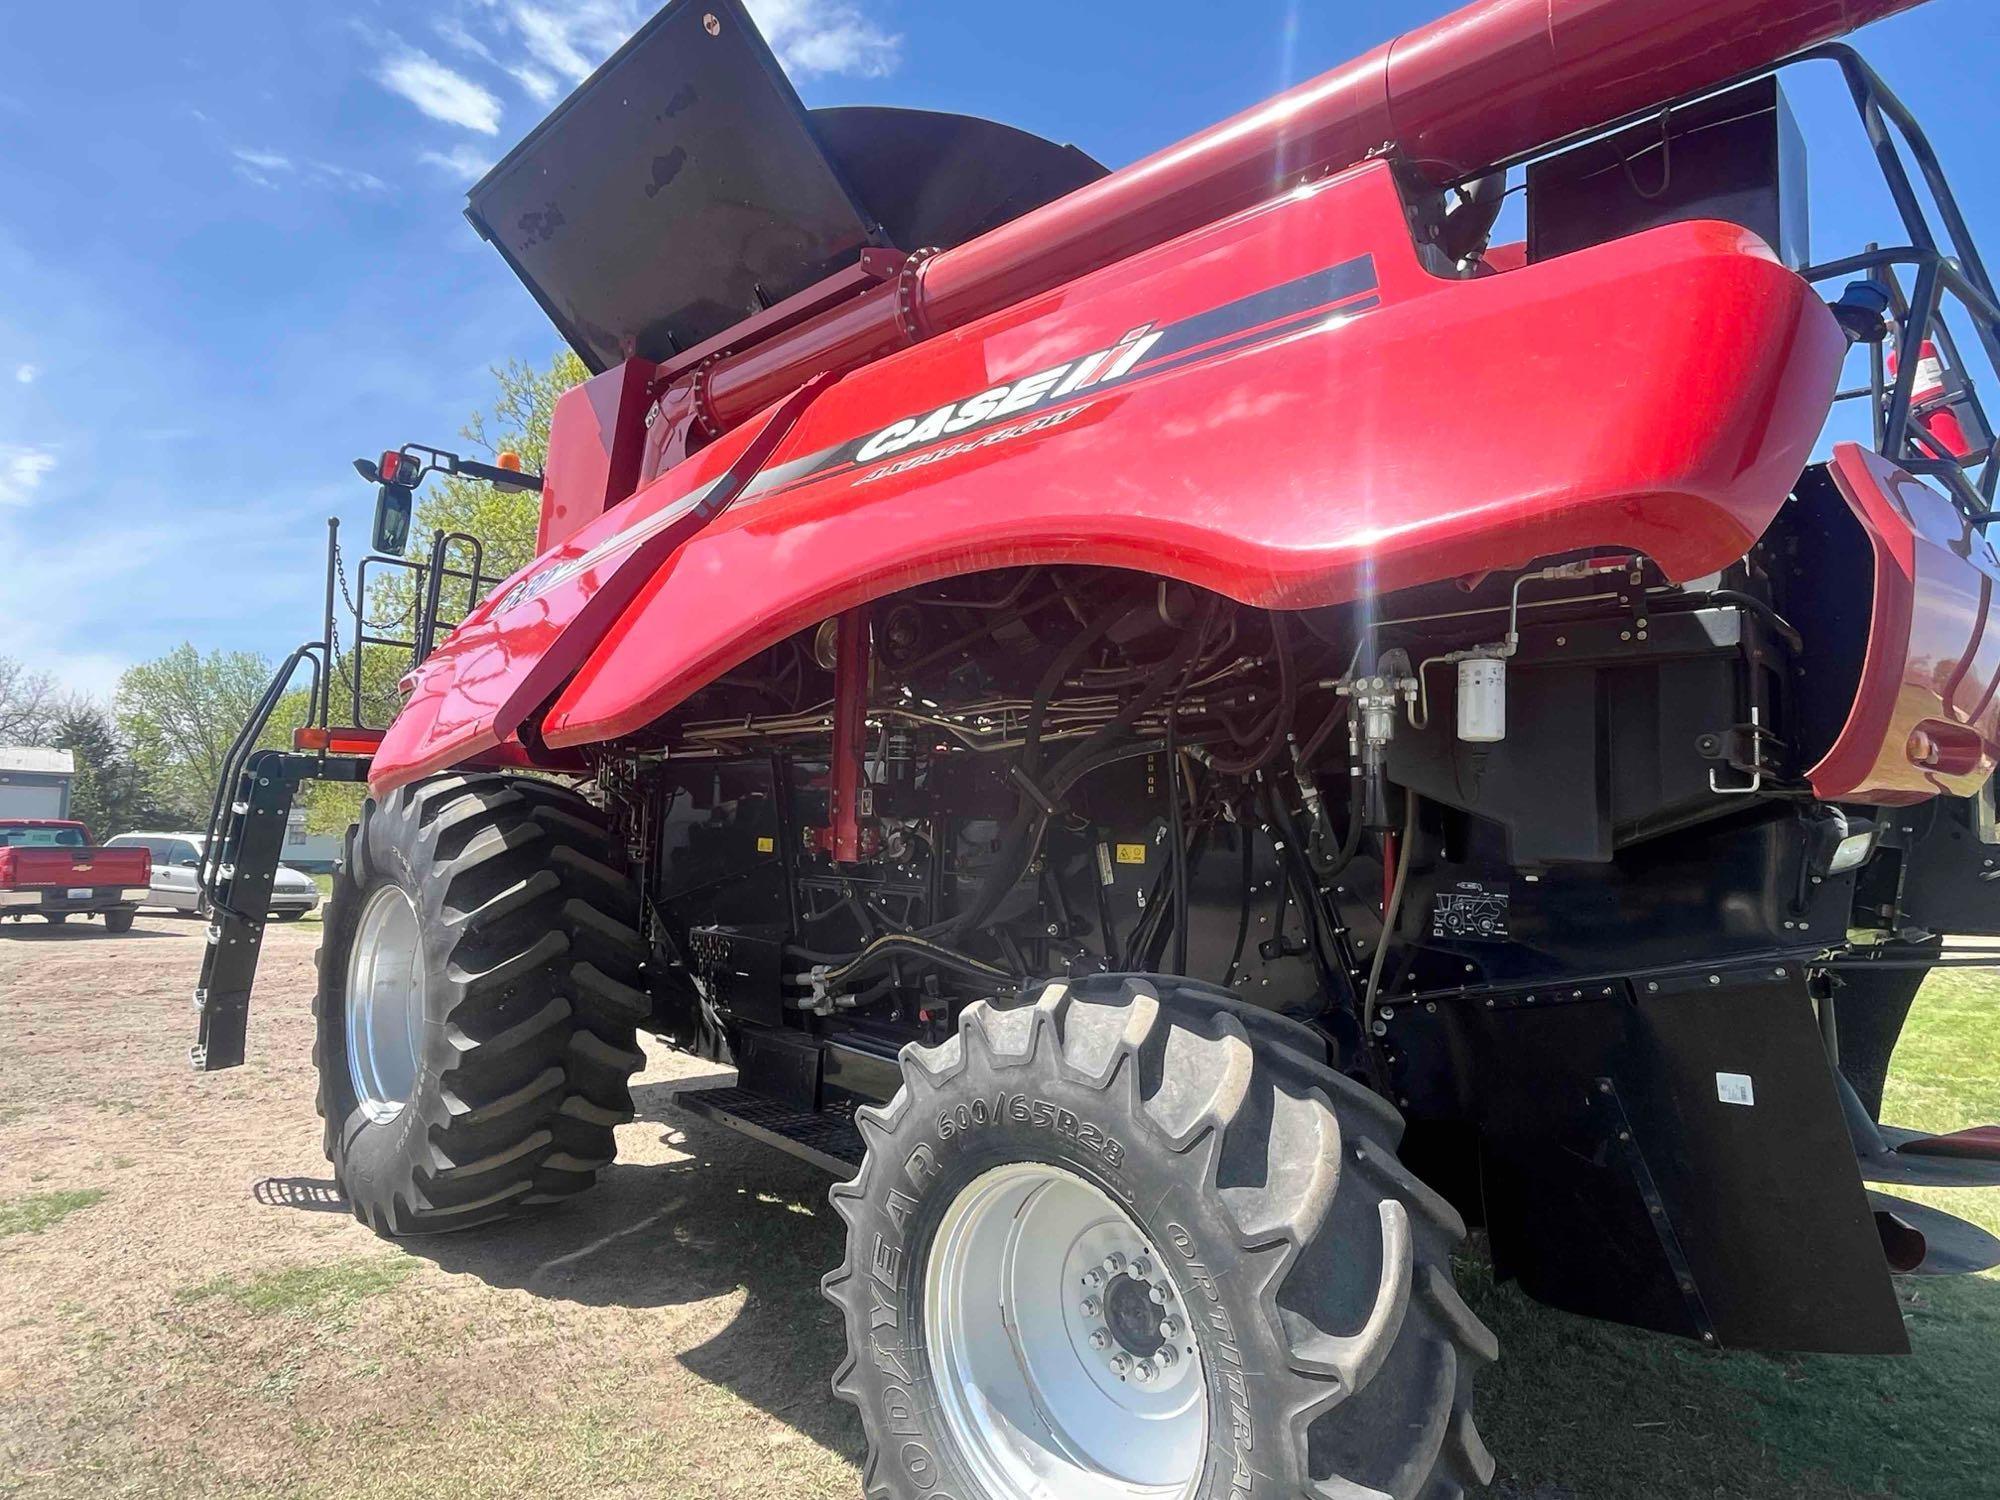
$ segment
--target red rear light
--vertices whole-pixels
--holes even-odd
[[[12,884],[14,875],[14,864],[15,856],[12,847],[0,848],[0,885]]]
[[[341,755],[372,756],[379,747],[383,738],[383,731],[361,728],[332,728],[302,727],[294,731],[294,748],[300,751]]]

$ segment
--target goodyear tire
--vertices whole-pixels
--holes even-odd
[[[949,1042],[902,1053],[903,1088],[887,1107],[859,1112],[867,1153],[860,1175],[832,1192],[848,1231],[847,1258],[824,1287],[845,1318],[849,1349],[834,1390],[859,1408],[869,1445],[863,1484],[870,1500],[1006,1500],[1035,1493],[1090,1500],[1142,1495],[1238,1500],[1319,1496],[1334,1500],[1458,1500],[1492,1477],[1470,1410],[1472,1371],[1498,1354],[1493,1338],[1456,1294],[1449,1267],[1461,1220],[1397,1161],[1400,1119],[1388,1105],[1332,1071],[1314,1034],[1196,983],[1110,976],[1046,988],[1032,1006],[972,1006]]]
[[[356,1216],[385,1236],[466,1229],[581,1193],[614,1157],[614,1126],[633,1117],[627,1079],[643,1064],[634,1029],[651,1011],[641,985],[636,894],[613,860],[601,817],[586,800],[552,783],[521,777],[451,775],[414,784],[365,805],[327,907],[316,1004],[315,1064],[327,1155]]]

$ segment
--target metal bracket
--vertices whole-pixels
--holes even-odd
[[[1636,1138],[1636,1134],[1612,1078],[1598,1077],[1590,1098],[1591,1109],[1604,1128],[1612,1150],[1623,1160],[1639,1191],[1695,1331],[1705,1346],[1716,1347],[1718,1342],[1714,1326],[1655,1179]]]

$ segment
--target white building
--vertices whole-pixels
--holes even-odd
[[[33,747],[0,746],[0,818],[59,819],[69,816],[70,788],[76,771],[71,751]]]

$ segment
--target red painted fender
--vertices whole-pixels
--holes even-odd
[[[1996,593],[2000,593],[2000,551],[1951,499],[1883,458],[1852,443],[1836,447],[1830,475],[1869,539],[1875,573],[1869,635],[1856,697],[1841,734],[1807,778],[1821,800],[1903,806],[1941,794],[1965,797],[1978,793],[2000,760],[2000,632],[1992,627]]]
[[[645,528],[741,455],[741,432],[664,475],[503,588],[415,676],[413,698],[374,763],[378,789],[454,762],[533,708],[504,690],[557,643],[577,667],[539,727],[549,745],[576,746],[633,732],[756,651],[817,620],[893,590],[970,570],[1031,563],[1098,564],[1170,575],[1258,607],[1316,606],[1584,547],[1612,546],[1651,555],[1674,579],[1699,576],[1739,557],[1766,527],[1804,465],[1829,407],[1846,344],[1820,299],[1747,231],[1714,222],[1674,225],[1536,266],[1472,280],[1438,278],[1420,264],[1388,166],[1374,162],[1277,199],[855,372],[815,400],[744,496],[655,567],[599,636],[570,629],[628,552],[618,537]],[[592,561],[564,577],[551,571],[581,555]]]

